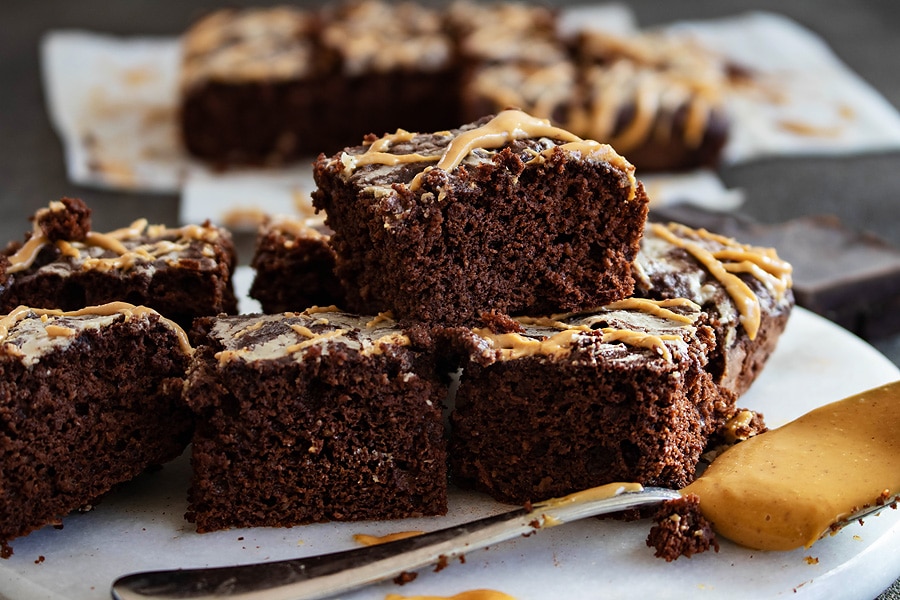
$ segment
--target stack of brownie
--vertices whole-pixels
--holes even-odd
[[[260,229],[253,293],[269,316],[205,320],[194,330],[199,350],[185,395],[205,425],[197,431],[190,515],[200,529],[443,513],[447,470],[456,485],[475,487],[504,502],[534,501],[620,480],[675,487],[688,484],[709,441],[739,429],[747,414],[735,404],[765,363],[791,310],[790,268],[771,251],[677,225],[657,228],[646,223],[648,200],[631,164],[610,147],[582,138],[522,111],[506,110],[455,129],[420,134],[401,130],[316,160],[314,205],[325,214],[325,223],[274,218]],[[452,403],[449,440],[440,435],[442,401]],[[450,373],[462,372],[454,398],[444,397]],[[440,488],[431,496],[411,481]],[[295,282],[313,281],[302,290]]]
[[[641,170],[676,170],[716,165],[729,130],[723,96],[737,71],[724,60],[682,37],[645,33],[616,35],[587,32],[574,37],[560,33],[557,12],[541,6],[507,2],[487,4],[460,0],[441,10],[409,2],[390,3],[377,0],[355,0],[307,10],[286,7],[220,10],[198,22],[184,35],[180,127],[186,149],[196,157],[218,164],[277,164],[355,144],[367,133],[383,134],[401,127],[415,131],[437,131],[515,106],[585,137],[613,145]]]
[[[268,314],[235,315],[230,279],[234,256],[227,232],[208,225],[170,229],[139,222],[105,235],[91,231],[87,206],[68,198],[37,212],[34,231],[1,254],[0,296],[10,314],[0,320],[0,446],[3,450],[0,540],[7,540],[53,521],[144,469],[179,453],[193,430],[192,478],[187,516],[202,531],[248,526],[289,526],[316,521],[398,518],[446,513],[448,478],[507,502],[536,501],[619,480],[679,488],[691,482],[702,451],[722,431],[741,431],[746,420],[735,404],[762,368],[792,309],[790,267],[772,251],[678,225],[647,225],[648,199],[631,163],[608,145],[588,140],[523,111],[508,109],[454,129],[423,133],[400,130],[316,160],[314,203],[325,223],[272,220],[260,234],[253,291]],[[452,404],[449,437],[444,425],[444,403]],[[454,398],[449,396],[454,373],[461,373]],[[31,502],[32,514],[15,512]]]
[[[12,242],[0,255],[0,328],[0,532],[1,556],[11,554],[7,541],[59,520],[71,511],[90,506],[116,485],[180,455],[191,439],[195,418],[181,397],[193,350],[184,329],[195,317],[237,311],[231,279],[235,259],[229,232],[207,224],[172,229],[139,221],[107,234],[91,230],[91,211],[80,199],[64,198],[36,212],[33,229],[22,242]]]

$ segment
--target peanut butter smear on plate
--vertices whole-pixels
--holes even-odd
[[[892,502],[900,491],[900,438],[900,385],[897,381],[818,408],[781,427],[741,442],[720,455],[701,476],[681,492],[699,495],[701,513],[712,522],[717,533],[743,546],[763,550],[790,550],[811,545],[832,529],[835,524],[870,506]]]

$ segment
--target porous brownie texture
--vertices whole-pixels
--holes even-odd
[[[313,306],[344,306],[344,291],[334,272],[335,254],[329,243],[331,232],[324,224],[324,218],[303,219],[281,216],[269,219],[259,227],[251,266],[256,272],[248,295],[259,301],[264,313],[274,313],[292,311],[300,311]]]
[[[172,228],[148,224],[146,220],[140,219],[121,229],[106,233],[89,231],[89,211],[81,200],[64,199],[38,211],[34,219],[34,230],[25,235],[25,242],[11,242],[3,252],[6,260],[0,262],[3,272],[0,278],[0,312],[8,312],[20,305],[68,310],[118,301],[151,307],[187,328],[195,316],[238,312],[231,278],[237,259],[230,233],[209,223]]]
[[[463,369],[451,418],[450,462],[455,483],[487,492],[500,501],[515,503],[541,500],[620,480],[678,489],[693,480],[697,464],[710,436],[734,413],[733,396],[722,394],[706,370],[706,352],[716,344],[712,332],[704,323],[699,307],[687,301],[660,304],[629,299],[594,313],[561,316],[556,319],[519,319],[521,330],[495,332],[488,328],[451,330],[449,346],[464,349]]]
[[[71,511],[91,505],[116,485],[133,478],[152,465],[160,465],[181,454],[191,437],[192,414],[180,401],[190,351],[184,331],[152,310],[117,303],[69,313],[21,307],[0,319],[0,540],[4,543],[49,524],[56,524]]]
[[[592,308],[629,296],[634,285],[631,270],[647,214],[648,200],[629,163],[608,146],[585,140],[520,111],[510,110],[454,130],[428,134],[413,134],[402,130],[328,157],[321,155],[313,167],[318,189],[312,194],[315,207],[326,212],[326,224],[335,232],[330,241],[337,255],[336,272],[344,285],[348,309],[369,314],[390,309],[397,319],[449,324],[477,323],[484,312],[537,315]]]
[[[365,318],[334,311],[312,309],[299,313],[197,319],[194,334],[199,347],[189,375],[184,397],[198,418],[192,445],[193,472],[187,517],[202,532],[233,527],[258,526],[288,526],[331,520],[385,519],[444,514],[447,509],[447,470],[442,408],[448,386],[437,378],[433,354],[415,334],[402,332],[388,317]]]

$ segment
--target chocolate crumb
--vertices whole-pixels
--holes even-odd
[[[695,495],[688,495],[681,498],[663,503],[653,520],[657,523],[651,529],[646,542],[648,546],[655,548],[655,556],[670,562],[682,556],[690,558],[694,554],[702,553],[712,548],[718,553],[719,546],[710,522],[699,511],[699,498]]]
[[[12,547],[5,541],[0,542],[0,558],[7,559],[11,557],[14,553]]]
[[[434,569],[434,573],[440,572],[448,566],[448,557],[444,555],[440,555]]]
[[[403,571],[392,580],[397,585],[401,586],[414,581],[417,577],[417,573],[413,572],[409,572]]]
[[[34,217],[43,234],[52,242],[61,240],[72,241],[84,241],[91,229],[91,210],[81,199],[64,197],[54,206],[38,210]]]
[[[37,559],[33,562],[36,564],[40,564],[44,562],[45,560],[45,556],[43,555],[39,555]]]

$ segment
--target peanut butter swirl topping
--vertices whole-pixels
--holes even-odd
[[[138,219],[126,227],[106,233],[88,232],[83,241],[49,240],[36,223],[31,236],[22,247],[9,258],[8,273],[19,273],[31,267],[42,249],[49,245],[55,245],[62,256],[70,259],[75,267],[85,270],[109,271],[115,269],[130,269],[138,265],[151,263],[157,260],[176,261],[179,253],[188,249],[192,242],[198,241],[207,244],[216,243],[221,231],[212,226],[190,225],[174,229],[159,225],[148,225],[147,219]],[[215,249],[205,245],[200,251],[207,258],[215,258]],[[108,253],[116,255],[110,257]]]
[[[435,168],[450,172],[459,167],[469,157],[483,151],[497,150],[514,141],[529,139],[547,140],[542,150],[533,152],[529,163],[540,164],[554,152],[559,151],[580,155],[583,160],[605,162],[624,173],[629,185],[629,200],[634,198],[637,186],[633,166],[608,145],[591,140],[585,140],[564,129],[551,125],[549,120],[537,118],[519,110],[504,110],[482,125],[471,128],[433,134],[442,142],[430,144],[424,152],[398,153],[389,151],[399,144],[412,141],[425,136],[401,130],[372,142],[364,153],[358,154],[344,152],[340,156],[344,177],[350,177],[360,166],[371,165],[395,166],[402,163],[431,163],[413,177],[407,186],[413,191],[420,189],[425,174]]]
[[[685,345],[684,337],[700,314],[700,307],[686,298],[661,301],[630,298],[609,305],[593,313],[555,315],[550,317],[522,317],[515,319],[525,328],[525,332],[496,333],[486,328],[474,329],[474,333],[487,343],[487,352],[493,352],[502,360],[512,360],[533,356],[540,356],[552,359],[566,357],[581,345],[622,343],[626,345],[649,350],[669,363],[673,361],[671,345],[680,348]]]
[[[792,265],[778,258],[774,249],[755,247],[739,243],[731,238],[714,234],[702,229],[693,229],[683,225],[673,223],[668,225],[652,224],[651,229],[655,235],[685,250],[705,267],[725,288],[738,310],[740,320],[750,339],[755,339],[761,323],[761,310],[758,296],[737,274],[744,273],[749,274],[766,286],[777,299],[782,298],[791,285]]]
[[[408,346],[411,342],[390,316],[384,313],[374,319],[342,312],[334,307],[313,307],[300,313],[286,313],[274,315],[246,315],[218,318],[211,329],[211,336],[221,344],[222,349],[215,355],[221,366],[235,360],[248,362],[289,357],[299,361],[313,349],[326,356],[336,344],[365,355],[378,355],[384,353],[386,348]]]
[[[28,366],[38,363],[40,356],[48,350],[67,343],[82,331],[90,329],[98,329],[112,323],[120,316],[124,316],[125,320],[144,319],[151,315],[158,315],[159,322],[171,330],[176,336],[183,353],[189,355],[193,352],[186,333],[180,326],[151,309],[144,306],[137,306],[124,302],[114,302],[101,305],[87,307],[73,311],[63,311],[56,309],[45,309],[20,306],[0,318],[0,342],[7,353],[18,356]]]

